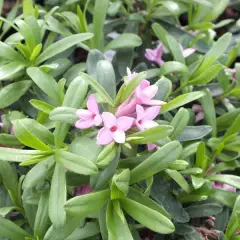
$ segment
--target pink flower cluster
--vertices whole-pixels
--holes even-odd
[[[98,133],[97,138],[97,143],[101,145],[106,145],[114,141],[121,144],[125,143],[126,137],[126,132],[134,126],[138,128],[138,130],[142,131],[159,125],[154,120],[160,112],[161,106],[165,104],[165,102],[153,99],[158,91],[158,85],[151,85],[149,81],[143,80],[132,93],[127,100],[122,103],[116,110],[115,116],[112,112],[106,112],[100,113],[99,108],[94,95],[90,95],[90,96],[87,102],[87,109],[79,109],[76,114],[79,119],[76,123],[74,127],[81,129],[85,129],[96,126],[102,126]],[[131,73],[129,69],[127,71],[128,75],[128,79],[127,84],[136,76],[136,73]],[[149,151],[157,147],[153,144],[149,144],[148,147]]]

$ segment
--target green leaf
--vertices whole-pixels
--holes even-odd
[[[59,121],[70,124],[75,124],[78,119],[77,114],[76,116],[77,109],[68,107],[58,107],[54,109],[54,110],[50,112],[49,118],[53,121]]]
[[[200,75],[192,79],[192,78],[189,79],[188,84],[191,85],[203,85],[208,83],[214,79],[219,73],[222,69],[223,68],[221,64],[217,64],[213,65],[204,70]]]
[[[13,130],[15,135],[18,139],[20,141],[25,145],[30,147],[36,149],[44,151],[49,151],[52,149],[44,143],[40,138],[44,137],[44,141],[45,139],[45,135],[36,136],[38,135],[40,129],[45,129],[45,130],[44,134],[48,132],[49,131],[42,126],[43,125],[37,124],[34,120],[26,119],[18,119],[20,120],[15,120],[14,123]],[[37,128],[30,128],[29,122],[30,123],[35,123],[35,126],[37,126]],[[51,133],[49,132],[47,139],[50,137]]]
[[[89,39],[93,37],[93,34],[91,33],[80,33],[82,34],[77,34],[67,37],[56,42],[52,44],[47,48],[44,50],[42,54],[40,54],[36,61],[37,61],[36,64],[39,64],[56,55],[64,51],[77,44]]]
[[[160,125],[146,130],[129,135],[127,139],[125,140],[131,143],[138,144],[143,144],[155,142],[170,135],[172,133],[173,129],[173,127],[172,126],[164,125]]]
[[[218,202],[231,208],[233,208],[234,202],[235,204],[236,198],[239,196],[235,193],[231,192],[220,189],[212,189],[209,196],[212,200],[213,199]]]
[[[188,69],[187,66],[182,63],[174,61],[169,61],[165,63],[161,66],[160,71],[162,75],[166,75],[172,73],[179,72],[184,73],[188,73]]]
[[[240,197],[237,197],[237,198],[234,205],[231,217],[230,217],[227,228],[225,233],[225,237],[228,239],[229,238],[236,233],[239,227],[239,219],[240,203]]]
[[[185,191],[189,193],[190,191],[190,185],[189,187],[188,183],[182,175],[178,171],[174,170],[166,169],[165,171],[179,186]]]
[[[114,105],[113,101],[112,99],[101,85],[94,79],[88,75],[84,73],[81,73],[80,76],[90,85],[91,85],[92,88],[100,95],[102,99],[112,106]]]
[[[172,133],[171,133],[169,137],[173,140],[174,140],[180,135],[187,125],[189,121],[189,113],[186,109],[182,108],[181,107],[174,117],[170,124],[174,129]]]
[[[165,113],[172,110],[184,105],[188,103],[196,100],[204,96],[204,93],[199,91],[194,91],[196,92],[193,92],[181,95],[177,97],[161,107],[161,113]]]
[[[213,6],[214,6],[209,13],[205,16],[205,20],[210,21],[211,21],[215,20],[218,16],[222,14],[222,13],[227,7],[230,1],[228,0],[223,0],[220,2],[219,2],[215,0],[213,1],[212,2]]]
[[[55,107],[43,101],[35,99],[33,99],[29,101],[32,106],[40,111],[45,112],[43,113],[49,114]]]
[[[91,185],[93,189],[98,190],[102,189],[107,185],[109,181],[112,177],[116,171],[119,162],[120,152],[120,147],[118,152],[117,150],[115,157],[106,168],[100,171],[99,172],[98,174],[91,176],[90,181],[90,185]]]
[[[71,215],[76,216],[86,217],[91,214],[98,212],[106,203],[109,200],[110,196],[110,190],[103,190],[103,191],[91,193],[73,198],[66,202],[64,206],[66,212]]]
[[[223,140],[236,133],[239,133],[240,129],[240,123],[239,125],[240,118],[240,114],[239,114],[232,124],[224,135]]]
[[[180,136],[177,137],[177,140],[181,142],[190,141],[201,139],[206,136],[212,131],[212,127],[211,127],[207,125],[203,125],[199,126],[187,126],[180,135]]]
[[[58,90],[58,85],[54,78],[49,74],[36,67],[31,67],[27,69],[27,72],[28,74],[39,88],[51,98],[57,105],[61,105],[62,101],[59,95]]]
[[[108,230],[108,239],[111,240],[115,240],[126,239],[133,240],[133,238],[130,231],[126,220],[123,215],[123,219],[121,219],[115,210],[114,206],[113,201],[110,201],[107,208],[106,219],[107,226]]]
[[[57,152],[56,150],[55,157],[57,162],[62,165],[69,170],[80,174],[87,175],[92,175],[97,173],[98,171],[98,170],[95,164],[91,161],[87,159],[72,153],[64,151],[65,150],[58,150]]]
[[[196,152],[199,144],[200,144],[200,142],[196,142],[191,144],[190,144],[184,148],[181,154],[180,159],[184,159],[190,156]]]
[[[23,189],[31,188],[35,186],[39,183],[44,181],[50,174],[52,172],[53,168],[55,162],[54,161],[53,156],[51,156],[45,160],[42,161],[35,165],[26,175],[23,182]]]
[[[208,90],[210,89],[205,89],[204,91],[205,95],[202,97],[200,101],[201,101],[204,111],[204,116],[205,120],[212,128],[212,136],[215,137],[216,137],[217,132],[217,128],[216,117],[215,108],[212,96],[210,91]]]
[[[208,160],[206,154],[206,147],[204,142],[201,142],[198,146],[196,156],[196,162],[195,166],[201,168],[202,168],[203,171],[205,171],[207,167]]]
[[[21,162],[34,156],[41,155],[41,151],[33,150],[26,150],[16,149],[10,148],[0,147],[0,161],[20,162]]]
[[[97,80],[107,92],[112,99],[115,99],[116,95],[116,84],[115,73],[112,65],[109,61],[105,60],[102,60],[97,63],[96,76],[97,74]]]
[[[122,34],[108,43],[105,48],[104,50],[106,51],[108,50],[124,48],[134,48],[140,46],[142,44],[142,40],[141,39],[138,35],[131,33],[124,33]]]
[[[28,0],[24,0],[23,3],[23,12],[24,18],[26,21],[27,17],[32,16],[34,16],[35,13],[32,1]]]
[[[22,63],[16,62],[13,62],[0,66],[0,80],[8,80],[15,77],[15,75],[25,68],[25,67]]]
[[[172,54],[173,54],[174,58],[175,61],[185,64],[185,60],[183,56],[182,49],[181,51],[180,45],[175,38],[169,35],[167,36],[166,37],[167,42],[168,40],[168,45]]]
[[[0,145],[11,147],[11,146],[15,147],[18,146],[22,146],[23,144],[14,136],[10,134],[8,134],[2,133],[4,134],[0,134]]]
[[[56,163],[54,172],[53,177],[51,182],[51,186],[49,198],[49,216],[54,227],[57,228],[61,228],[65,225],[66,219],[66,214],[64,210],[64,205],[66,201],[66,194],[67,192],[66,187],[65,170],[63,166],[57,163]]]
[[[127,199],[121,199],[120,201],[121,205],[123,208],[127,213],[141,224],[152,230],[163,234],[167,234],[171,233],[175,230],[174,226],[170,220],[155,210],[141,204],[135,201],[125,198]]]
[[[230,112],[226,113],[221,116],[217,118],[217,127],[218,131],[221,131],[226,129],[230,127],[238,116],[239,116],[240,112],[240,108],[236,108],[238,109],[235,109]]]
[[[99,48],[101,51],[104,43],[103,41],[104,37],[103,31],[104,23],[106,18],[109,1],[110,0],[104,0],[100,2],[98,1],[95,2],[93,17],[93,27],[94,39],[93,37],[94,48]],[[98,10],[102,9],[101,10],[101,11]]]
[[[130,183],[132,184],[138,182],[147,178],[165,169],[177,159],[181,153],[182,149],[182,147],[178,141],[174,141],[167,144],[162,147],[141,163],[131,171],[131,179]]]
[[[155,83],[158,87],[158,90],[154,98],[154,99],[161,100],[163,101],[167,99],[170,94],[172,90],[172,82],[167,78],[163,76],[162,75],[161,79],[160,79]]]
[[[225,183],[226,184],[234,187],[240,189],[240,177],[233,175],[226,174],[223,174],[219,175],[213,175],[209,177],[206,177],[211,181],[216,181],[221,183]]]
[[[14,61],[18,62],[18,65],[26,65],[27,63],[25,59],[16,51],[13,48],[6,44],[2,42],[0,42],[0,56],[5,59],[12,61]]]
[[[45,233],[48,228],[48,223],[49,219],[48,212],[48,205],[49,195],[48,191],[43,191],[45,192],[42,192],[39,202],[38,207],[34,224],[34,236],[42,239]]]
[[[123,94],[122,92],[120,103],[122,103],[127,99],[141,82],[146,76],[146,73],[144,72],[137,74],[137,76],[132,79],[127,85],[125,88]]]
[[[109,144],[108,144],[101,152],[97,158],[96,163],[96,164],[99,168],[103,168],[109,165],[114,159],[118,151],[118,145],[113,142]]]
[[[223,208],[220,204],[213,202],[201,202],[193,205],[191,205],[186,208],[185,209],[191,218],[198,218],[207,217],[213,215],[215,216],[221,212],[222,212]]]
[[[0,218],[0,237],[4,239],[5,238],[13,239],[24,240],[27,238],[25,237],[31,237],[31,235],[27,232],[25,231],[17,225],[12,222],[9,220],[2,218]]]

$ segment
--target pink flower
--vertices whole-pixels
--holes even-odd
[[[156,149],[159,149],[159,145],[158,147],[157,145],[152,143],[148,143],[147,145],[148,151],[152,151]]]
[[[137,105],[136,108],[137,117],[136,118],[135,123],[139,130],[143,131],[143,130],[158,126],[158,122],[157,124],[155,121],[153,121],[159,113],[160,111],[160,107],[158,106],[150,107],[146,109],[139,105]]]
[[[181,50],[184,58],[186,58],[196,52],[196,49],[192,48],[188,48],[184,50],[181,44],[179,44]]]
[[[136,89],[127,100],[118,107],[116,114],[116,116],[131,116],[135,111],[137,103],[138,104],[148,105],[153,106],[161,106],[167,103],[164,102],[159,100],[155,100],[153,99],[155,96],[158,90],[158,86],[156,85],[150,85],[150,82],[146,80],[143,80]]]
[[[75,125],[76,128],[85,129],[89,128],[93,126],[99,126],[102,122],[102,120],[96,100],[93,94],[91,95],[90,95],[88,100],[87,103],[87,110],[83,109],[79,109],[76,113],[76,115],[81,119],[77,121]]]
[[[165,104],[167,103],[159,100],[153,100],[158,90],[158,86],[156,85],[150,85],[150,82],[146,80],[143,80],[136,89],[136,92],[135,92],[137,104],[141,104],[153,106],[161,106]]]
[[[133,118],[124,116],[125,117],[116,118],[113,114],[108,112],[103,112],[102,117],[104,123],[104,127],[99,130],[97,137],[97,143],[101,145],[105,145],[110,143],[110,142],[114,141],[118,143],[125,143],[126,135],[125,137],[125,132],[131,128],[133,124],[134,120]]]
[[[146,49],[145,56],[147,59],[153,62],[155,62],[160,65],[160,66],[164,64],[164,62],[162,58],[163,54],[163,45],[162,43],[160,44],[154,49]]]
[[[196,123],[204,119],[204,114],[202,105],[196,104],[195,103],[192,107],[192,110],[195,114],[196,112],[196,119],[195,121]]]
[[[232,192],[236,192],[236,188],[224,183],[216,182],[212,182],[212,187],[216,189],[222,189],[226,191]]]
[[[84,185],[79,187],[75,187],[73,190],[73,195],[75,196],[84,195],[89,193],[93,191],[93,190],[90,185],[91,184],[86,184]]]

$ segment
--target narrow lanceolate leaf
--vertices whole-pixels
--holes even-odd
[[[139,132],[129,135],[129,138],[128,136],[127,141],[132,142],[130,143],[141,144],[150,143],[155,142],[170,135],[172,133],[173,129],[173,127],[166,125],[161,125],[156,127],[155,127]]]
[[[113,101],[112,99],[102,86],[94,79],[88,75],[84,73],[81,73],[80,75],[90,86],[91,84],[91,86],[101,97],[101,98],[109,104],[113,106]]]
[[[225,235],[227,238],[225,239],[228,239],[233,235],[235,234],[239,227],[240,208],[240,197],[238,196],[235,202],[233,209],[232,214],[229,220]]]
[[[26,64],[27,63],[25,59],[16,51],[13,48],[6,44],[2,42],[0,42],[0,56],[3,58],[13,61],[17,61],[23,64]]]
[[[27,232],[11,221],[0,217],[0,236],[3,240],[4,238],[13,239],[24,240],[28,237],[31,237],[31,235]]]
[[[45,112],[43,113],[49,114],[55,107],[43,101],[35,99],[31,99],[33,100],[30,100],[30,103],[32,106],[40,111]]]
[[[172,133],[170,134],[170,138],[173,140],[175,140],[177,136],[179,136],[188,124],[189,118],[189,111],[188,113],[187,109],[181,108],[177,113],[173,119],[170,124],[174,129]]]
[[[98,171],[98,170],[95,164],[91,161],[75,154],[62,150],[58,150],[55,154],[56,160],[59,164],[63,165],[63,166],[71,171],[81,174],[86,175],[92,175],[97,173]]]
[[[76,197],[71,199],[66,203],[64,207],[67,213],[71,215],[76,216],[86,217],[91,214],[96,213],[103,207],[110,198],[110,190],[104,190],[102,191],[96,192]]]
[[[35,120],[25,119],[14,120],[14,133],[15,135],[18,139],[20,141],[25,145],[38,150],[46,151],[50,151],[51,149],[50,147],[46,145],[40,137],[48,137],[46,136],[39,136],[36,133],[39,129],[36,129],[37,130],[35,133],[34,131],[35,129],[32,129],[30,128],[29,121],[32,122]],[[45,129],[46,128],[41,125],[39,124],[36,126],[40,126],[40,129]],[[49,137],[52,136],[50,132],[49,133]],[[46,133],[48,133],[48,130],[46,129]]]
[[[66,107],[59,107],[57,108],[56,108],[52,111],[51,112],[49,118],[53,121],[59,121],[71,124],[73,125],[78,119],[76,114],[77,110],[78,109]]]
[[[48,205],[49,195],[48,191],[44,191],[41,195],[40,200],[38,204],[38,208],[34,224],[34,236],[36,237],[43,238],[44,235],[48,227],[49,216],[48,215]]]
[[[174,141],[165,145],[158,150],[158,151],[153,154],[140,164],[131,171],[131,178],[130,183],[132,184],[138,182],[147,178],[165,169],[176,160],[177,160],[182,151],[182,147],[178,141]]]
[[[10,148],[0,147],[0,161],[20,162],[21,162],[25,160],[31,158],[35,156],[40,156],[42,152],[37,150],[26,150],[16,149]]]
[[[239,114],[232,124],[227,131],[224,136],[224,140],[225,139],[233,134],[239,133],[240,131],[240,123],[239,125],[240,119],[240,114]]]
[[[0,108],[4,108],[12,104],[25,94],[31,85],[32,84],[30,80],[23,80],[25,81],[16,82],[8,85],[0,90]]]
[[[163,234],[167,234],[172,233],[175,229],[173,223],[166,217],[155,210],[141,204],[135,201],[125,198],[127,199],[121,199],[120,201],[121,205],[126,212],[133,218],[139,222],[139,223],[156,232]]]
[[[221,131],[226,129],[230,127],[237,117],[239,116],[240,112],[240,108],[236,108],[238,109],[235,109],[230,112],[228,112],[217,118],[217,127],[218,131]]]
[[[56,42],[52,44],[46,49],[44,50],[42,54],[41,53],[37,59],[37,64],[39,64],[56,55],[64,51],[77,44],[89,39],[93,37],[93,34],[91,33],[80,33],[82,34],[77,34],[67,37]]]
[[[124,239],[133,240],[133,238],[130,231],[126,220],[124,216],[122,217],[123,219],[120,218],[114,207],[113,201],[110,201],[107,208],[106,219],[107,226],[108,232],[108,239],[111,240],[117,240]]]
[[[169,102],[161,107],[161,112],[164,113],[172,110],[184,105],[188,103],[196,100],[204,96],[204,93],[199,91],[195,91],[197,92],[193,92],[181,95],[174,99]]]
[[[22,70],[26,67],[21,63],[17,62],[11,62],[0,66],[0,80],[10,80],[12,78]]]
[[[114,39],[110,42],[109,42],[105,48],[105,51],[112,49],[127,48],[132,48],[140,46],[142,44],[142,40],[141,39],[138,35],[131,33],[123,33],[118,37]]]
[[[160,70],[163,75],[166,75],[171,73],[176,72],[188,73],[188,69],[187,66],[179,62],[174,61],[171,61],[164,63],[161,68],[161,70]]]
[[[66,196],[67,192],[66,187],[65,170],[63,166],[58,163],[56,163],[54,172],[53,177],[51,182],[51,186],[49,200],[49,216],[54,227],[57,228],[61,228],[64,226],[66,219],[66,214],[64,209],[64,205],[66,201]]]
[[[210,91],[208,90],[210,89],[205,89],[204,91],[205,95],[200,100],[203,106],[204,112],[204,117],[208,125],[209,124],[212,128],[212,136],[215,137],[216,137],[217,131],[216,114],[213,99]]]

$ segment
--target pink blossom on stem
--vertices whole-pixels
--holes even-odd
[[[143,130],[158,126],[158,123],[154,121],[153,121],[159,113],[160,111],[160,107],[158,106],[151,107],[144,109],[141,105],[137,105],[136,108],[137,117],[136,118],[135,123],[139,130],[143,131]]]
[[[84,185],[79,187],[75,187],[73,190],[73,195],[76,196],[84,195],[89,193],[93,191],[93,190],[90,185],[91,184],[86,184]]]
[[[141,104],[153,106],[161,106],[167,103],[165,102],[159,100],[155,100],[153,99],[155,96],[158,90],[158,86],[156,85],[150,85],[150,82],[146,80],[143,80],[136,89],[135,93],[137,104]]]
[[[161,43],[154,49],[146,49],[145,56],[149,61],[155,62],[160,65],[160,66],[164,64],[164,62],[162,58],[163,54],[163,44]]]
[[[150,143],[147,144],[148,151],[152,151],[159,148],[156,144]]]
[[[204,114],[202,105],[196,104],[195,103],[192,107],[192,110],[195,114],[196,112],[196,119],[195,121],[196,123],[204,119]]]
[[[106,145],[113,141],[117,142],[122,144],[125,143],[126,135],[125,137],[125,132],[131,128],[134,122],[134,118],[124,116],[122,117],[116,118],[112,113],[108,112],[103,112],[102,117],[104,123],[104,127],[99,130],[97,137],[97,143],[101,145]]]
[[[222,189],[229,192],[236,192],[236,188],[224,183],[216,182],[212,182],[212,187],[216,189]]]
[[[85,109],[79,109],[76,113],[77,117],[79,117],[79,119],[76,123],[75,126],[76,128],[85,129],[89,128],[93,126],[98,126],[102,123],[102,119],[100,114],[99,111],[98,105],[95,98],[93,94],[89,96],[89,98],[87,102],[87,110]]]
[[[196,49],[192,48],[183,49],[183,48],[181,44],[179,44],[181,50],[184,58],[186,58],[196,52]]]

